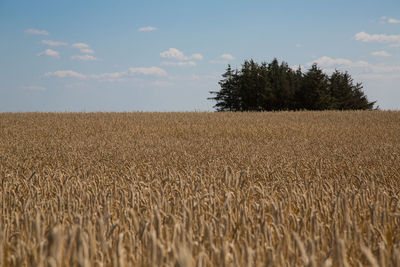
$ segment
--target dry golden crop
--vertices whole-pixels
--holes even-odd
[[[400,112],[365,111],[358,112],[209,113],[50,113],[0,114],[0,175],[1,181],[0,266],[304,266],[400,266]]]

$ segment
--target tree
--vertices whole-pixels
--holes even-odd
[[[288,65],[286,62],[282,62],[280,66],[277,59],[274,59],[268,66],[267,72],[268,70],[269,85],[271,86],[274,100],[273,104],[270,106],[272,110],[290,110],[295,109],[295,94],[298,89],[296,74]]]
[[[329,79],[327,75],[319,68],[318,68],[317,64],[313,64],[311,68],[303,77],[301,81],[300,90],[298,91],[298,95],[301,104],[300,108],[311,110],[324,110],[333,108],[332,99],[329,90]]]
[[[229,64],[226,72],[222,75],[223,79],[219,81],[219,84],[222,90],[218,91],[211,91],[210,94],[216,94],[216,97],[210,98],[218,102],[214,107],[219,111],[242,111],[241,104],[242,100],[239,94],[238,81],[239,81],[238,76],[238,72],[236,69],[234,72]]]
[[[376,102],[369,102],[367,98],[362,91],[363,87],[361,83],[354,84],[353,80],[347,72],[342,73],[336,70],[331,76],[326,75],[315,63],[307,72],[303,73],[300,67],[295,71],[285,62],[279,63],[276,58],[270,63],[262,62],[260,65],[252,60],[246,61],[242,64],[241,68],[233,70],[229,64],[219,83],[221,89],[218,91],[210,91],[211,94],[216,96],[208,98],[217,102],[215,107],[217,111],[260,111],[283,110],[294,110],[305,109],[309,110],[346,109],[372,109]]]
[[[368,102],[367,98],[362,91],[363,87],[361,83],[354,84],[351,76],[347,72],[343,73],[337,70],[331,75],[330,80],[330,92],[334,100],[334,108],[339,110],[354,109],[372,109],[376,101],[372,102]]]

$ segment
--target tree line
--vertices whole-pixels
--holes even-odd
[[[232,69],[229,64],[219,83],[221,89],[218,91],[209,91],[214,96],[207,99],[217,101],[214,107],[218,111],[263,111],[286,110],[368,110],[373,109],[376,102],[369,102],[366,95],[362,92],[363,87],[361,83],[355,83],[349,73],[336,70],[330,75],[327,74],[315,64],[303,74],[300,67],[296,70],[291,69],[286,62],[279,63],[276,58],[271,63],[263,62],[260,65],[252,60],[247,60],[242,64],[241,69]]]

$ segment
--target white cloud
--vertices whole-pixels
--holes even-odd
[[[93,51],[88,44],[82,43],[75,43],[71,45],[74,49],[75,48],[79,49],[81,53],[89,54],[93,54],[94,53],[94,49]]]
[[[49,32],[45,30],[40,30],[32,28],[30,29],[25,30],[26,35],[27,34],[38,35],[49,35]]]
[[[392,55],[385,51],[375,51],[377,52],[372,52],[371,55],[376,56],[386,57],[390,57]]]
[[[192,54],[190,57],[186,56],[185,56],[183,52],[175,48],[170,48],[166,51],[164,51],[160,53],[160,56],[164,58],[168,58],[180,60],[191,60],[189,59],[202,60],[203,58],[203,56],[199,53]]]
[[[151,75],[162,76],[166,76],[166,71],[161,68],[153,66],[153,67],[146,68],[144,67],[139,67],[135,68],[133,67],[128,69],[128,71],[132,74],[136,74]]]
[[[19,89],[33,91],[42,91],[46,90],[46,88],[42,86],[39,86],[31,85],[29,86],[20,86]]]
[[[376,34],[369,34],[364,32],[360,32],[355,35],[355,39],[362,42],[369,42],[388,43],[400,43],[400,35],[396,35]]]
[[[137,74],[147,75],[162,76],[166,76],[167,72],[161,68],[153,66],[154,67],[144,68],[146,67],[129,68],[128,70],[120,72],[86,75],[70,70],[61,70],[53,72],[48,72],[44,74],[45,77],[56,76],[54,77],[63,78],[70,77],[74,78],[99,80],[100,81],[113,82],[117,81],[119,82],[123,81],[126,77]]]
[[[226,64],[230,61],[234,60],[236,58],[230,54],[223,54],[216,59],[210,61],[210,63],[215,64]]]
[[[399,24],[400,22],[400,20],[391,18],[389,18],[388,21],[388,23],[393,24]]]
[[[138,31],[143,32],[154,31],[158,29],[155,27],[149,26],[145,26],[147,27],[142,27],[138,29]]]
[[[128,73],[126,72],[116,72],[114,73],[104,73],[96,75],[91,75],[91,77],[96,79],[109,78],[114,78],[112,79],[120,78],[124,75]]]
[[[44,55],[53,57],[58,58],[60,58],[59,52],[51,49],[46,49],[46,50],[37,54],[38,56],[42,56]]]
[[[332,58],[325,56],[307,64],[309,66],[316,62],[320,66],[327,72],[332,72],[335,68],[342,69],[347,71],[351,70],[352,72],[356,74],[360,77],[386,77],[389,79],[400,76],[400,66],[390,66],[383,64],[371,64],[364,61],[360,61],[354,62],[348,59],[338,58]]]
[[[46,45],[53,46],[64,46],[68,45],[67,43],[63,42],[48,40],[42,40],[41,43]]]
[[[84,43],[75,43],[71,45],[72,47],[80,49],[89,48],[89,45]]]
[[[223,54],[219,57],[222,59],[227,60],[234,60],[235,58],[230,54]]]
[[[171,48],[168,50],[160,53],[160,56],[164,58],[172,58],[182,60],[187,60],[188,58],[179,50],[175,48]]]
[[[96,74],[90,75],[90,78],[97,80],[108,82],[113,82],[117,81],[120,82],[124,81],[123,77],[127,74],[126,70],[125,72],[121,72],[109,73]]]
[[[199,53],[194,53],[196,54],[192,54],[191,59],[199,60],[203,60],[203,56]]]
[[[94,50],[87,48],[84,48],[80,49],[80,51],[81,53],[92,54],[94,53]]]
[[[337,58],[336,59],[325,56],[308,63],[309,66],[313,64],[313,63],[317,63],[319,66],[324,67],[340,66],[355,67],[365,67],[369,65],[367,62],[363,61],[353,62],[350,60],[349,59]]]
[[[167,62],[161,62],[162,65],[169,66],[196,66],[196,62],[192,61],[175,62],[171,62],[169,61]]]
[[[47,77],[54,76],[61,78],[71,77],[83,79],[87,77],[84,75],[71,70],[60,70],[58,71],[52,72],[48,72],[43,75]]]
[[[296,44],[295,47],[298,48],[302,47],[302,45],[300,44]]]
[[[384,17],[381,17],[381,22],[383,23],[396,24],[400,24],[400,20],[392,18],[386,16],[382,16]]]
[[[141,67],[137,68],[130,68],[126,71],[125,71],[110,73],[94,74],[87,77],[89,78],[103,82],[123,82],[132,79],[132,75],[138,74],[154,76],[166,76],[167,73],[162,69],[157,67],[152,67],[146,68]],[[139,78],[134,78],[137,79]]]
[[[95,61],[99,60],[95,57],[91,55],[74,55],[70,57],[72,58],[70,59],[73,59],[85,61]]]

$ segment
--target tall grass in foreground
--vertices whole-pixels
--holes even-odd
[[[0,266],[363,266],[400,266],[400,112],[371,111],[367,112],[193,113],[164,113],[0,114],[0,192],[1,206],[0,229]]]

